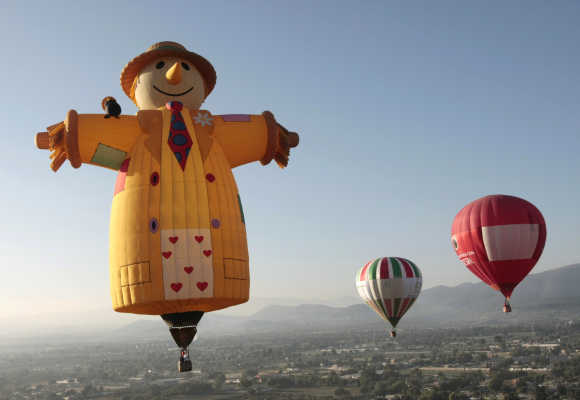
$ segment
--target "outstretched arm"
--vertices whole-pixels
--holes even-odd
[[[64,162],[68,159],[74,168],[79,168],[83,162],[115,170],[119,169],[122,163],[133,146],[137,137],[143,133],[139,126],[138,118],[134,116],[122,116],[118,119],[105,119],[102,114],[79,114],[74,110],[70,110],[64,121],[48,127],[46,132],[37,133],[35,142],[38,148],[51,150],[51,168],[56,172]]]
[[[214,127],[213,134],[223,148],[232,168],[244,164],[259,160],[263,165],[267,165],[273,158],[281,168],[287,167],[290,148],[298,146],[299,137],[296,133],[290,132],[277,122],[271,112],[266,111],[260,115],[216,115],[214,119]]]

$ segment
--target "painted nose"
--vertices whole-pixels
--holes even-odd
[[[180,62],[176,62],[166,73],[165,75],[167,80],[169,84],[175,85],[180,83],[182,78],[182,71]]]

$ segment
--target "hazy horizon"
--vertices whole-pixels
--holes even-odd
[[[165,325],[158,316],[118,313],[108,304],[85,309],[79,308],[75,310],[46,312],[31,314],[24,318],[20,315],[0,315],[0,324],[3,328],[0,334],[0,346],[8,341],[47,336],[62,337],[61,341],[71,337],[97,338],[102,334],[108,336],[116,329],[123,329],[138,321],[152,321],[159,324],[159,331],[164,331]],[[251,297],[247,303],[206,314],[202,319],[204,323],[209,318],[238,318],[240,323],[264,311],[270,306],[278,306],[293,307],[307,305],[320,305],[338,308],[359,305],[363,306],[365,311],[367,307],[357,295],[332,298],[321,298]],[[450,289],[459,288],[465,284],[480,285],[487,300],[493,304],[492,308],[486,312],[502,320],[516,322],[520,319],[519,311],[529,312],[525,306],[526,298],[530,296],[522,293],[531,291],[528,286],[534,278],[545,279],[540,276],[557,270],[563,271],[573,267],[580,273],[580,263],[558,267],[537,273],[532,272],[526,281],[516,288],[513,299],[515,309],[511,318],[502,318],[500,310],[503,300],[501,294],[479,282],[465,282],[451,286],[439,285]],[[433,322],[432,317],[421,324],[430,307],[428,300],[423,299],[430,290],[426,288],[409,314],[415,326],[429,327]],[[371,320],[378,324],[385,324],[369,309],[372,315]],[[461,304],[465,299],[457,298],[454,303]],[[549,287],[559,286],[557,282],[551,281]],[[472,309],[470,314],[481,312],[479,306],[478,310]],[[227,334],[234,333],[226,328],[222,333]],[[408,315],[403,324],[404,327],[410,319]],[[202,324],[199,332],[205,332],[204,324]],[[566,299],[567,294],[563,293],[563,298],[558,300]],[[455,322],[462,323],[461,318]],[[451,298],[446,302],[453,303]],[[539,293],[534,292],[533,298]]]

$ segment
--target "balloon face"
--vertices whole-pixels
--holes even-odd
[[[527,201],[513,196],[499,195],[494,195],[481,198],[465,206],[456,216],[453,222],[451,234],[452,245],[459,258],[466,266],[472,272],[484,282],[493,288],[502,292],[506,298],[510,297],[514,289],[536,264],[544,248],[546,237],[546,226],[543,216],[535,206]]]
[[[197,69],[186,60],[175,58],[162,57],[153,61],[143,68],[138,76],[135,88],[135,100],[140,110],[153,110],[164,106],[167,102],[178,101],[185,107],[195,110],[199,109],[205,98],[205,88],[203,78]]]
[[[373,260],[360,269],[356,276],[356,287],[361,298],[376,312],[385,320],[389,321],[394,329],[402,317],[413,304],[421,291],[422,283],[422,277],[421,272],[417,266],[409,260],[397,257],[386,257]]]

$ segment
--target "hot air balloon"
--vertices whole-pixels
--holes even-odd
[[[471,202],[458,213],[453,221],[451,233],[453,246],[457,255],[467,268],[484,282],[505,296],[504,312],[511,312],[510,298],[514,289],[532,269],[542,254],[546,238],[546,226],[543,216],[533,204],[520,198],[506,195],[490,195]]]
[[[68,111],[65,121],[52,125],[35,137],[37,147],[51,151],[51,168],[56,172],[67,159],[75,169],[85,163],[118,171],[111,208],[109,259],[110,284],[113,309],[118,312],[162,316],[180,350],[178,369],[183,372],[193,369],[188,349],[197,331],[197,324],[205,313],[248,302],[250,288],[249,257],[242,204],[232,169],[254,161],[267,165],[273,160],[281,167],[287,167],[290,149],[298,146],[299,136],[280,125],[269,110],[258,115],[240,114],[215,115],[199,108],[216,84],[216,72],[209,61],[176,42],[158,42],[130,61],[121,72],[121,88],[138,108],[137,115],[121,115],[120,105],[109,95],[101,103],[107,114],[79,114],[74,110]]]
[[[421,291],[422,283],[422,277],[420,269],[408,259],[397,257],[383,257],[370,261],[360,269],[356,276],[356,287],[361,298],[376,312],[385,320],[390,322],[393,328],[391,332],[392,337],[396,337],[396,325],[413,304]]]

